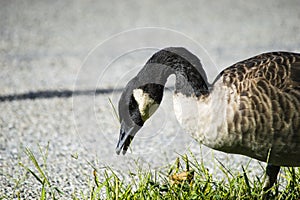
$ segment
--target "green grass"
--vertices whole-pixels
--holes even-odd
[[[52,185],[47,175],[46,176],[47,166],[48,146],[46,148],[45,153],[39,145],[40,156],[41,155],[43,161],[43,165],[39,164],[35,156],[32,151],[28,148],[25,148],[25,153],[28,157],[34,166],[34,169],[31,169],[20,162],[19,165],[22,167],[30,174],[41,184],[42,188],[40,194],[40,199],[43,200],[49,199],[49,197],[52,199],[56,199],[56,195],[57,196],[65,194],[56,186]],[[48,199],[47,196],[47,192],[48,194]]]
[[[103,169],[97,169],[91,165],[91,170],[92,180],[87,182],[88,187],[86,191],[77,191],[69,196],[63,192],[65,188],[62,188],[58,185],[53,185],[51,179],[51,173],[47,169],[47,150],[40,149],[39,155],[34,155],[30,149],[26,148],[25,152],[32,164],[30,168],[20,162],[20,167],[37,181],[41,185],[39,195],[36,199],[75,199],[73,200],[82,199],[90,200],[99,199],[178,199],[261,199],[261,194],[263,182],[261,177],[249,178],[248,170],[248,166],[242,166],[242,172],[233,172],[218,161],[217,167],[221,170],[225,178],[221,180],[216,179],[202,163],[192,153],[178,157],[174,164],[169,166],[164,170],[159,171],[147,170],[137,167],[137,172],[131,172],[125,175],[118,174],[113,170],[109,168]],[[300,199],[300,172],[299,168],[283,168],[279,182],[277,186],[271,189],[269,199]],[[189,178],[185,180],[179,180],[180,174],[188,175]],[[282,186],[278,192],[278,185],[282,185],[284,181],[284,188]],[[36,156],[42,157],[38,160]],[[0,196],[0,200],[5,198]],[[41,163],[37,162],[42,159]]]

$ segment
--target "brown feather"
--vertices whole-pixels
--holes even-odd
[[[255,152],[259,149],[271,149],[270,160],[276,164],[299,165],[300,163],[295,156],[299,157],[300,153],[300,54],[284,52],[276,52],[262,54],[237,63],[226,69],[220,74],[223,79],[223,83],[228,87],[235,88],[240,97],[239,108],[235,111],[233,124],[229,124],[229,133],[233,134],[242,133],[242,142],[236,153],[242,153],[251,157],[255,157]],[[265,161],[266,154],[255,158]],[[238,130],[237,131],[237,127],[242,127]]]

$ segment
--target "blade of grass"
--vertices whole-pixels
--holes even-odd
[[[243,166],[242,167],[243,172],[243,176],[245,180],[245,182],[247,187],[248,195],[251,196],[251,186],[250,186],[248,177],[246,172]]]
[[[230,174],[232,178],[233,176],[234,178],[234,176],[230,170],[226,168],[224,164],[219,160],[215,157],[215,158],[220,165],[220,168],[227,177],[227,174]]]
[[[99,182],[96,169],[95,168],[93,172],[94,180],[94,181],[97,187],[99,187]]]
[[[37,173],[35,173],[30,169],[24,165],[22,165],[24,164],[20,162],[19,165],[22,167],[31,174],[42,184],[43,184],[43,181],[38,177],[39,176],[35,174]]]
[[[112,98],[108,98],[110,104],[113,110],[114,115],[117,120],[118,120],[118,121],[120,125],[120,119],[115,107],[111,99]]]
[[[38,144],[39,151],[42,156],[43,160],[43,165],[44,163],[45,168],[47,168],[47,159],[48,157],[49,143],[50,145],[49,140],[47,144],[47,145],[44,151],[43,150],[40,144]]]
[[[48,179],[38,163],[34,155],[30,149],[29,148],[25,148],[25,152],[33,163],[40,174],[47,184],[49,186],[51,186],[50,181],[49,183]]]
[[[40,199],[42,200],[46,200],[46,194],[45,185],[45,181],[43,181],[41,194],[41,198]]]

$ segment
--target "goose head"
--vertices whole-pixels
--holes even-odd
[[[141,86],[139,86],[138,82],[134,79],[129,82],[121,96],[119,103],[119,115],[121,124],[119,140],[116,149],[118,155],[122,150],[122,154],[125,154],[131,142],[136,134],[148,119],[152,116],[159,106],[162,99],[163,94],[163,86],[159,84],[152,83]]]
[[[176,77],[175,92],[183,94],[187,96],[199,96],[207,92],[206,75],[198,58],[184,48],[170,47],[159,51],[152,56],[141,70],[126,86],[120,98],[119,105],[119,115],[121,124],[119,140],[116,149],[116,153],[120,154],[121,150],[123,154],[125,154],[132,140],[136,134],[144,124],[153,114],[159,106],[163,96],[164,87],[168,78],[171,74],[175,74]]]

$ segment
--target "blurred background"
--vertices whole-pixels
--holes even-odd
[[[201,147],[188,135],[182,131],[173,114],[172,95],[173,78],[169,81],[165,97],[160,108],[135,139],[130,150],[126,156],[117,156],[114,151],[118,137],[119,125],[113,108],[117,106],[118,99],[127,81],[135,75],[151,55],[160,48],[171,46],[184,46],[199,56],[211,80],[223,69],[236,62],[267,51],[300,51],[300,2],[296,0],[238,1],[229,0],[221,1],[151,1],[147,2],[135,1],[81,1],[0,1],[0,152],[0,196],[4,194],[13,196],[17,191],[25,192],[33,196],[37,194],[39,186],[35,179],[29,177],[16,183],[27,175],[19,163],[32,166],[24,152],[25,148],[31,148],[41,163],[44,154],[48,148],[47,161],[50,177],[68,194],[74,192],[74,188],[88,189],[85,180],[92,178],[93,166],[98,169],[109,166],[123,173],[136,169],[136,164],[153,169],[159,169],[174,161],[177,156],[191,151],[197,156],[204,158],[207,167],[219,174],[214,164],[216,157],[231,169],[241,170],[240,165],[249,163],[249,159],[242,156],[224,154]],[[252,173],[262,175],[261,167],[256,167]],[[257,161],[251,161],[249,165],[260,166]]]

